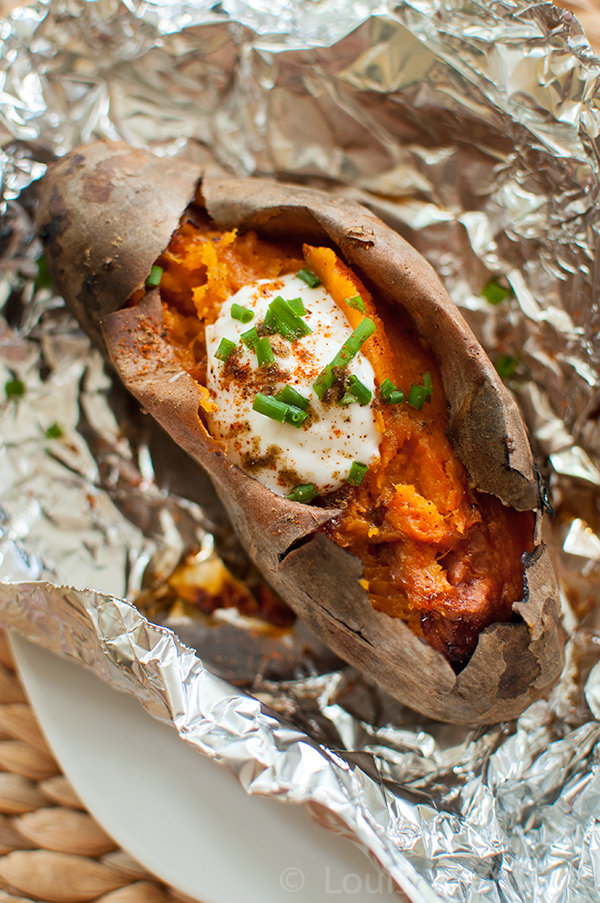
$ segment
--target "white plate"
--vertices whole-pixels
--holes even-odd
[[[13,634],[12,643],[20,673],[42,727],[61,766],[89,810],[116,842],[159,878],[204,903],[373,903],[399,903],[388,879],[380,875],[356,846],[316,825],[302,807],[247,795],[226,770],[193,750],[170,727],[154,720],[133,697],[117,692],[75,662],[63,659]]]

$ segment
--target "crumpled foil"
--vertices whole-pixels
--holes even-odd
[[[0,232],[0,620],[47,647],[80,660],[110,683],[135,694],[152,714],[175,724],[181,736],[231,769],[248,791],[309,804],[329,826],[358,840],[414,901],[597,901],[600,884],[600,429],[598,296],[600,69],[575,19],[549,4],[509,0],[464,3],[319,0],[298,4],[284,0],[223,0],[218,4],[143,0],[58,0],[19,9],[0,24],[0,116],[3,222]],[[209,642],[206,665],[173,634],[147,621],[132,604],[152,574],[167,573],[189,549],[208,556],[230,539],[210,486],[127,400],[51,290],[35,282],[40,248],[32,228],[31,185],[52,157],[98,137],[121,138],[164,155],[179,154],[242,174],[270,175],[347,194],[370,206],[429,258],[514,393],[526,418],[556,514],[546,527],[562,592],[567,641],[565,674],[549,700],[536,703],[515,722],[475,729],[430,722],[389,698],[351,668],[320,668],[319,659],[297,660],[287,678],[270,673],[268,658],[257,667],[248,696],[211,672]]]

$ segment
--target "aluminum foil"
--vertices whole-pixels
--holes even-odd
[[[223,0],[219,3],[53,0],[17,10],[0,25],[0,117],[3,223],[0,233],[0,620],[47,647],[80,660],[110,683],[135,694],[154,716],[174,723],[182,736],[235,773],[247,791],[307,804],[328,827],[357,839],[413,901],[597,901],[600,882],[600,430],[598,295],[600,69],[575,18],[549,5],[523,2],[383,2]],[[265,174],[343,192],[369,205],[430,259],[522,406],[556,512],[546,529],[563,595],[568,663],[551,699],[534,704],[518,721],[477,730],[430,722],[385,696],[364,677],[322,655],[291,655],[287,675],[270,668],[285,639],[253,660],[249,696],[222,679],[207,641],[205,663],[172,633],[146,620],[132,602],[187,554],[240,556],[208,483],[134,408],[38,273],[30,186],[53,156],[97,137],[122,138],[165,155],[179,154],[242,174]],[[230,622],[254,649],[257,634]]]

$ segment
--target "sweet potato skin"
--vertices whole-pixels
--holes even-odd
[[[105,351],[99,324],[103,317],[120,308],[134,292],[142,287],[154,261],[168,243],[173,230],[172,223],[177,221],[194,193],[198,180],[198,168],[183,161],[161,159],[123,143],[99,142],[61,158],[52,169],[52,177],[40,182],[40,210],[43,214],[40,231],[54,284],[97,347]],[[162,196],[160,211],[155,210],[156,192]],[[130,210],[124,222],[122,212]]]
[[[122,309],[168,243],[202,173],[185,166],[175,179],[180,194],[166,215],[161,205],[166,193],[159,166],[149,153],[147,164],[133,167],[128,146],[103,143],[74,151],[44,178],[38,217],[41,234],[52,235],[45,244],[50,271],[71,309],[97,340],[100,325],[104,343],[124,384],[183,448],[209,472],[234,525],[255,562],[286,601],[340,656],[370,674],[385,690],[425,714],[449,722],[486,723],[513,717],[550,689],[561,671],[562,654],[557,625],[560,611],[556,583],[538,523],[535,549],[524,565],[525,600],[512,606],[522,622],[494,625],[482,632],[474,656],[458,676],[441,655],[415,636],[403,622],[374,610],[359,583],[363,564],[317,531],[337,510],[308,507],[282,499],[229,463],[220,443],[208,435],[199,417],[200,387],[181,368],[164,337],[159,291],[150,292],[137,307]],[[448,436],[477,488],[520,510],[536,510],[541,523],[538,479],[525,428],[515,404],[432,269],[407,243],[366,210],[350,202],[314,191],[260,180],[237,180],[203,177],[202,192],[208,213],[219,228],[250,227],[265,236],[333,245],[344,259],[392,302],[403,305],[438,360],[449,408]],[[105,265],[118,234],[119,278],[109,280]],[[143,229],[129,229],[140,218],[136,198],[143,197]],[[81,205],[84,184],[91,200]],[[129,261],[136,261],[136,273],[129,273]]]

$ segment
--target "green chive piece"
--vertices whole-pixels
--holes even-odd
[[[333,364],[329,364],[322,370],[313,384],[313,388],[319,400],[323,399],[325,395],[331,388],[335,379],[335,375],[333,369]]]
[[[233,303],[231,307],[231,317],[245,324],[249,322],[254,318],[254,314],[251,310],[236,303]]]
[[[26,391],[25,384],[20,380],[16,378],[5,383],[5,392],[7,399],[14,398],[20,398],[24,396]]]
[[[309,400],[303,396],[292,387],[287,384],[282,390],[275,395],[277,399],[289,405],[291,405],[301,409],[301,410],[306,411],[309,405]]]
[[[518,361],[513,357],[509,355],[500,355],[495,363],[496,370],[502,379],[510,379],[514,374],[518,365]]]
[[[403,403],[405,397],[403,392],[397,388],[387,377],[380,386],[379,389],[381,397],[386,404],[398,404]]]
[[[261,328],[261,332],[272,334],[277,333],[277,327],[274,317],[269,307],[264,318]]]
[[[309,413],[293,405],[287,405],[287,410],[285,416],[285,422],[290,424],[296,428],[300,428],[308,416]]]
[[[512,290],[503,285],[494,278],[486,283],[481,292],[481,296],[490,304],[497,307],[500,304],[513,294]]]
[[[45,431],[45,438],[50,439],[60,439],[64,434],[63,430],[58,423],[54,422]]]
[[[306,268],[302,268],[297,274],[297,277],[306,283],[310,288],[315,288],[321,285],[321,281],[316,275]]]
[[[346,341],[332,362],[332,367],[346,367],[359,351],[362,346],[374,332],[376,328],[375,323],[368,318],[364,318]]]
[[[349,299],[345,299],[347,304],[352,308],[357,310],[363,313],[367,313],[366,312],[365,306],[361,296],[359,294]]]
[[[431,397],[433,393],[433,386],[431,376],[429,372],[425,372],[423,380],[423,387],[427,393],[427,396],[425,400],[427,403],[431,403]]]
[[[226,338],[222,338],[215,355],[216,358],[224,363],[226,363],[233,352],[235,351],[236,347],[235,343]]]
[[[340,405],[345,405],[357,402],[363,407],[370,402],[372,397],[372,392],[354,375],[350,375],[347,379],[345,385],[345,394],[339,402]]]
[[[384,398],[385,403],[390,405],[399,404],[403,403],[405,399],[404,392],[401,390],[395,390]]]
[[[241,334],[240,338],[242,342],[245,346],[251,350],[254,350],[255,345],[259,338],[258,333],[256,327],[252,327],[251,329]]]
[[[303,484],[295,487],[290,494],[285,497],[289,500],[304,503],[309,501],[316,497],[319,494],[314,483],[310,483],[308,484]]]
[[[345,369],[363,345],[376,329],[375,323],[368,318],[364,318],[351,335],[344,343],[330,364],[323,369],[313,384],[313,388],[320,401],[332,386],[335,378],[334,368]]]
[[[259,367],[267,366],[275,362],[274,354],[268,336],[258,338],[254,345],[254,349],[257,356],[258,364]]]
[[[43,254],[37,261],[38,273],[34,283],[34,291],[38,291],[42,289],[52,289],[52,281],[48,269],[47,260]]]
[[[387,377],[380,386],[379,390],[382,398],[386,399],[392,392],[396,391],[396,387]]]
[[[257,393],[253,401],[253,410],[280,423],[285,421],[287,411],[289,406],[276,399],[272,396],[268,396],[261,393]]]
[[[354,461],[346,478],[346,482],[350,485],[355,486],[359,486],[362,482],[368,470],[368,466],[355,461]]]
[[[288,299],[288,303],[293,312],[299,316],[304,316],[307,312],[301,297],[294,299]]]
[[[413,384],[411,387],[407,400],[409,404],[419,411],[421,411],[424,403],[428,397],[428,390],[421,385]]]
[[[292,341],[302,336],[307,335],[312,331],[302,318],[295,313],[287,301],[278,295],[268,306],[275,323],[277,331],[283,336]]]
[[[154,265],[151,269],[150,273],[146,281],[146,287],[154,287],[159,286],[162,276],[163,272],[163,268],[159,266]]]

